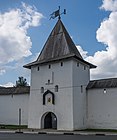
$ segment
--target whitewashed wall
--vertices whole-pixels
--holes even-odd
[[[73,80],[73,113],[74,127],[75,131],[77,129],[85,129],[86,127],[86,87],[89,82],[90,78],[90,75],[89,66],[87,66],[87,65],[77,61],[73,61],[73,78],[72,76]],[[81,88],[82,85],[82,90]],[[77,64],[78,63],[80,64]]]
[[[35,66],[31,68],[31,91],[29,105],[29,117],[28,124],[29,128],[42,128],[41,125],[41,120],[43,115],[47,112],[53,112],[57,117],[57,129],[60,130],[68,130],[81,129],[86,128],[86,87],[89,81],[90,76],[89,71],[89,67],[84,64],[80,63],[78,67],[77,65],[77,61],[75,60],[70,60],[66,61],[63,61],[63,66],[61,66],[61,62],[54,63],[50,64],[52,68],[48,69],[49,64],[45,65],[39,66],[39,72],[38,70],[38,66]],[[44,92],[48,90],[52,91],[55,95],[55,105],[43,105],[43,93],[41,93],[41,87],[44,87]],[[59,91],[55,93],[55,85],[59,85]],[[49,79],[52,84],[48,85],[46,84],[48,80]],[[81,85],[83,89],[83,90],[82,94],[81,92]],[[52,79],[52,73],[54,73],[54,77]],[[85,70],[84,68],[85,65]]]
[[[14,125],[18,125],[18,118],[19,108],[21,108],[21,124],[23,125],[27,125],[28,123],[28,108],[29,94],[19,94],[17,95],[0,95],[0,124],[5,124],[9,125],[7,124]]]
[[[87,118],[87,127],[90,128],[96,128],[97,130],[97,128],[101,129],[99,128],[110,129],[117,129],[117,88],[107,88],[106,91],[108,92],[104,93],[104,89],[92,89],[88,90],[88,96],[87,103],[88,107]]]
[[[31,70],[31,90],[29,108],[29,117],[28,124],[29,128],[41,128],[41,121],[43,114],[45,114],[47,112],[53,112],[57,117],[57,129],[60,130],[73,130],[73,109],[72,84],[72,62],[71,60],[69,61],[63,61],[63,66],[61,66],[61,62],[53,63],[51,65],[51,69],[48,68],[48,65],[43,65],[39,67],[39,71],[38,72],[37,67],[32,67]],[[51,91],[55,94],[55,105],[51,104],[45,105],[43,105],[43,94],[39,92],[41,87],[44,87],[44,91],[50,90]],[[52,81],[52,71],[54,74],[54,80],[52,84],[48,85],[46,84],[47,82],[49,78],[51,83]],[[58,85],[59,87],[59,88],[58,92],[55,92],[55,85]]]

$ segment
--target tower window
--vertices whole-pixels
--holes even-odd
[[[79,62],[77,62],[77,67],[79,67]]]
[[[50,84],[50,80],[48,80],[48,84]]]
[[[38,72],[40,69],[38,65],[37,70]]]
[[[84,70],[86,70],[86,66],[84,66]]]
[[[44,87],[41,87],[41,93],[44,93]]]
[[[81,93],[83,93],[83,86],[81,84]]]
[[[55,92],[58,92],[58,85],[56,85],[55,88]]]
[[[49,65],[48,68],[51,69],[51,65]]]
[[[63,62],[61,62],[61,66],[63,66]]]
[[[11,94],[12,99],[13,98],[13,94]]]

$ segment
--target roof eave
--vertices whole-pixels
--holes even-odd
[[[32,68],[30,67],[34,65],[38,62],[36,61],[29,63],[23,66],[25,68],[31,69]]]
[[[56,58],[44,61],[37,61],[37,60],[33,62],[23,66],[25,68],[31,69],[32,66],[45,64],[54,62],[64,60],[65,59],[74,58],[90,66],[90,69],[98,67],[80,58],[73,54],[72,54],[64,57],[62,57]]]
[[[76,56],[73,56],[78,60],[79,60],[84,63],[90,66],[90,69],[94,68],[98,67],[88,62],[83,59],[80,58]]]
[[[22,67],[26,68],[31,69],[32,66],[45,64],[54,62],[59,61],[70,58],[74,56],[73,54],[69,54],[71,55],[67,55],[64,57],[60,57],[47,60],[42,61],[44,60],[41,61],[37,61],[37,60],[31,63],[27,64]]]

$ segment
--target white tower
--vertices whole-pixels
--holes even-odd
[[[39,56],[36,61],[26,65],[23,67],[31,69],[31,83],[30,94],[29,109],[28,128],[37,128],[42,129],[51,128],[59,130],[69,130],[82,129],[86,127],[86,90],[85,90],[90,78],[89,69],[91,68],[95,68],[95,66],[83,60],[82,56],[81,56],[69,35],[64,26],[61,20],[59,19],[56,24],[45,44]]]

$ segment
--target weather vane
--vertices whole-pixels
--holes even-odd
[[[58,17],[59,20],[61,17],[60,15],[65,14],[66,14],[66,9],[64,9],[64,10],[61,14],[60,11],[60,7],[59,5],[59,9],[55,11],[51,14],[50,15],[50,19],[54,19],[54,18]]]

